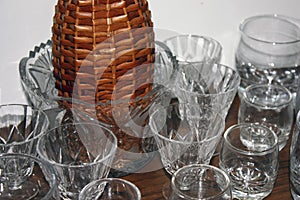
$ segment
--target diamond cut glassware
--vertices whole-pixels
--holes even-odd
[[[34,156],[30,155],[14,153],[15,154],[0,154],[0,171],[1,187],[0,198],[8,200],[24,199],[41,200],[56,200],[58,197],[57,181],[54,172],[53,167]]]
[[[163,42],[169,49],[175,57],[178,62],[184,62],[182,63],[189,62],[216,62],[216,63],[220,62],[220,61],[222,54],[222,47],[220,43],[211,37],[205,36],[187,34],[185,35],[178,35],[165,39]]]
[[[193,63],[184,64],[180,68],[176,76],[175,87],[174,91],[180,102],[198,104],[216,109],[220,112],[222,117],[226,118],[229,109],[237,92],[240,82],[240,78],[237,72],[233,69],[227,66],[221,64],[209,62],[197,62]]]
[[[90,182],[101,178],[105,178],[108,176],[117,147],[117,139],[114,134],[110,130],[99,124],[87,123],[65,123],[50,130],[39,139],[37,149],[38,153],[42,160],[53,166],[58,182],[58,186],[60,193],[60,197],[63,199],[77,199],[82,188]]]
[[[49,125],[49,121],[47,115],[42,110],[36,109],[28,105],[18,104],[8,104],[6,105],[0,105],[0,153],[20,153],[35,156],[37,155],[36,148],[37,141],[40,136],[47,130]]]
[[[173,174],[177,170],[182,167],[189,164],[208,164],[222,136],[225,125],[225,121],[216,110],[196,104],[186,103],[180,103],[174,102],[167,106],[156,105],[150,116],[150,126],[155,138],[160,155],[164,167],[169,174]]]

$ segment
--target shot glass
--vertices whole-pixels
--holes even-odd
[[[42,110],[36,109],[28,105],[16,104],[8,104],[6,105],[0,105],[0,153],[20,153],[35,156],[37,155],[36,148],[37,141],[40,136],[47,130],[49,125],[49,121],[47,116]]]
[[[216,167],[209,165],[201,164],[195,165],[188,165],[180,169],[173,174],[171,182],[171,191],[170,195],[169,200],[181,200],[185,199],[196,200],[232,200],[231,184],[230,180],[227,174],[222,170]]]
[[[80,193],[79,198],[79,200],[117,200],[115,199],[122,200],[141,200],[141,195],[140,191],[137,186],[130,182],[126,180],[118,178],[103,178],[105,179],[101,179],[93,181],[84,187]]]
[[[225,125],[225,120],[221,117],[217,111],[209,107],[202,106],[198,104],[193,104],[173,102],[169,105],[165,106],[156,105],[151,112],[150,117],[150,128],[154,134],[154,135],[164,168],[171,175],[180,168],[186,165],[193,164],[207,164],[209,163],[222,136]]]
[[[290,166],[289,172],[290,170],[289,176],[290,184],[290,188],[293,199],[297,200],[300,199],[300,156],[299,158],[300,150],[300,112],[298,112],[295,123],[295,127],[293,131],[292,139],[290,149]]]
[[[221,143],[221,151],[219,157],[219,167],[229,175],[232,185],[233,198],[242,199],[262,199],[269,195],[272,191],[277,177],[279,161],[279,153],[277,139],[278,141],[277,135],[271,130],[265,126],[247,123],[230,126],[225,132],[224,137]]]
[[[239,123],[254,123],[261,124],[271,129],[277,134],[278,138],[279,150],[281,150],[285,147],[290,134],[293,122],[294,117],[293,110],[293,99],[292,95],[288,89],[282,86],[277,85],[255,84],[247,87],[241,99],[238,116]]]
[[[58,199],[58,193],[57,182],[53,167],[47,163],[31,155],[21,154],[13,153],[15,154],[0,154],[0,172],[1,186],[0,199],[13,200],[26,200],[30,199],[35,200],[54,200]]]
[[[117,147],[117,140],[114,134],[110,130],[99,124],[85,123],[65,123],[50,130],[38,140],[37,149],[38,153],[42,160],[53,166],[57,177],[60,196],[63,199],[77,199],[80,192],[83,187],[92,181],[102,178],[106,178],[109,172]]]

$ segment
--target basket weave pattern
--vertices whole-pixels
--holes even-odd
[[[151,88],[153,76],[154,48],[154,35],[151,28],[153,25],[151,19],[151,14],[148,8],[148,4],[146,0],[58,0],[55,10],[54,21],[52,29],[53,55],[54,76],[56,80],[55,86],[58,90],[60,96],[69,97],[76,94],[79,98],[93,103],[113,100],[133,98],[147,94]]]
[[[122,149],[131,152],[139,153],[143,152],[142,146],[142,137],[134,135],[129,134],[117,123],[116,118],[126,123],[131,116],[135,117],[139,119],[140,112],[130,113],[147,106],[150,103],[148,98],[143,98],[152,88],[155,58],[153,24],[151,20],[151,13],[148,8],[148,4],[147,0],[57,0],[53,21],[52,32],[52,61],[54,69],[53,74],[55,78],[55,87],[58,91],[59,96],[76,98],[95,105],[97,119],[113,126],[113,131],[118,139],[118,146]],[[124,152],[120,151],[116,155],[114,166],[117,169],[132,168],[132,159],[128,159]],[[117,105],[117,110],[112,103],[116,100],[123,103]],[[140,119],[140,126],[145,126],[145,121]]]

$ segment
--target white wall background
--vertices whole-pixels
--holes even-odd
[[[285,15],[300,19],[300,0],[148,0],[152,14],[153,20],[156,28],[165,29],[179,33],[204,35],[212,37],[219,41],[223,47],[223,55],[222,62],[230,66],[234,66],[233,61],[235,48],[239,37],[238,26],[241,21],[247,17],[259,14],[268,14],[273,13]],[[23,92],[20,86],[18,70],[18,64],[21,58],[27,56],[29,51],[36,45],[38,45],[51,37],[51,29],[54,6],[57,0],[0,0],[0,23],[1,27],[0,38],[0,103],[26,103]]]

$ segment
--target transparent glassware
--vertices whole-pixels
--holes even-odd
[[[0,198],[8,200],[24,199],[41,200],[56,200],[58,197],[57,180],[52,166],[34,156],[30,155],[13,153],[14,154],[0,154],[0,169],[1,189]]]
[[[174,174],[177,170],[184,166],[191,164],[208,164],[211,159],[222,136],[225,126],[225,120],[219,115],[218,111],[212,109],[198,104],[179,103],[173,100],[168,106],[165,102],[158,102],[153,107],[151,111],[149,125],[150,123],[150,128],[154,136],[163,166],[167,173],[170,175]],[[164,196],[168,196],[170,188],[169,183],[165,183],[162,191]]]
[[[219,167],[228,174],[231,180],[233,198],[242,199],[263,199],[269,195],[272,191],[278,174],[279,158],[278,136],[270,129],[262,125],[247,123],[242,124],[237,124],[230,127],[225,131],[221,144],[221,150],[219,156]]]
[[[126,180],[118,178],[105,178],[103,179],[95,180],[84,187],[80,193],[79,198],[79,200],[130,200],[141,200],[141,195],[140,191],[137,186],[130,182]]]
[[[212,62],[216,62],[216,63],[220,62],[222,54],[222,47],[220,43],[216,40],[210,37],[206,36],[186,34],[187,35],[178,35],[165,39],[163,42],[170,50],[175,57],[178,62]]]
[[[279,150],[281,150],[285,147],[289,137],[292,127],[294,119],[294,114],[293,97],[290,91],[286,88],[282,86],[278,85],[254,84],[247,87],[244,92],[243,96],[240,97],[240,104],[238,114],[238,123],[254,123],[261,124],[269,128],[277,134],[278,140]]]
[[[54,167],[55,174],[57,178],[60,195],[61,199],[77,199],[80,192],[83,187],[92,181],[102,178],[106,178],[108,176],[117,148],[117,139],[114,134],[110,130],[99,124],[91,123],[85,123],[65,123],[48,131],[38,140],[37,149],[38,154],[43,161]]]
[[[299,67],[300,63],[300,27],[287,17],[282,15],[272,14],[262,15],[252,16],[242,21],[239,27],[241,37],[237,47],[235,57],[236,63],[236,67],[241,77],[241,84],[238,92],[243,92],[246,87],[252,84],[258,83],[263,84],[278,84],[287,87],[295,97],[298,86],[297,81],[299,79],[300,69]]]
[[[173,174],[171,182],[171,194],[168,200],[181,200],[185,199],[194,200],[232,200],[231,186],[231,182],[227,174],[222,170],[218,168],[211,165],[199,164],[193,164],[182,167]]]
[[[293,132],[290,149],[290,165],[289,172],[290,188],[292,196],[294,200],[299,200],[300,198],[300,156],[299,158],[300,152],[300,113],[299,111],[296,117],[295,126]]]
[[[47,115],[42,110],[36,109],[28,105],[18,104],[8,104],[6,105],[0,105],[0,153],[20,153],[35,156],[37,155],[36,148],[37,141],[48,128],[49,122]]]
[[[239,75],[236,70],[227,66],[221,64],[209,62],[197,62],[185,64],[180,68],[176,76],[175,81],[175,86],[174,92],[181,102],[190,103],[196,103],[217,109],[221,113],[222,117],[226,118],[229,109],[237,92],[240,83],[240,79]]]

